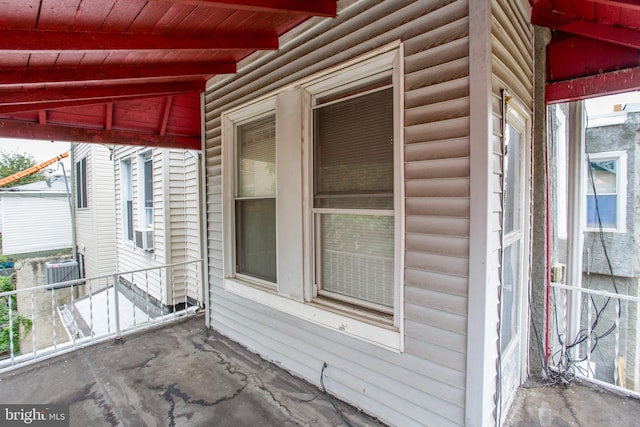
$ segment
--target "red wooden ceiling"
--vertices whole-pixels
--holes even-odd
[[[552,29],[552,38],[547,49],[547,84],[546,97],[548,102],[557,102],[640,89],[640,0],[530,0],[533,7],[531,19],[532,23]]]
[[[279,36],[313,16],[334,17],[337,0],[7,0],[0,2],[0,136],[73,141],[86,141],[200,148],[200,96],[206,81],[215,75],[235,72],[237,62],[258,50],[277,49]]]

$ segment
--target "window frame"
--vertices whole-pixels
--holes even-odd
[[[401,53],[393,50],[369,59],[328,73],[304,85],[303,88],[308,95],[308,117],[306,121],[309,130],[305,144],[308,148],[308,192],[310,199],[304,202],[310,216],[307,240],[313,244],[309,250],[313,253],[312,300],[337,307],[352,304],[366,310],[371,310],[391,317],[395,327],[399,327],[402,308],[402,255],[404,229],[403,196],[403,161],[400,104],[402,89],[399,57]],[[393,95],[393,209],[355,209],[351,210],[339,209],[316,208],[313,201],[315,172],[314,155],[315,146],[313,123],[313,112],[315,108],[349,99],[353,99],[355,96],[348,96],[342,99],[329,101],[325,104],[318,104],[318,99],[329,97],[353,87],[362,86],[368,83],[373,83],[387,77],[391,77],[391,83],[382,87],[364,92],[356,96],[371,93],[391,87]],[[316,281],[320,262],[319,254],[318,215],[325,213],[346,213],[357,215],[359,211],[366,215],[392,216],[394,220],[394,260],[393,307],[389,308],[352,297],[334,294],[330,291],[322,290]]]
[[[154,216],[155,212],[154,207],[155,200],[154,199],[155,184],[154,179],[154,167],[153,150],[146,150],[138,153],[138,224],[140,225],[140,229],[154,229]],[[151,206],[150,208],[146,206],[147,191],[146,184],[147,173],[146,168],[146,163],[151,162]],[[150,209],[150,217],[147,213],[147,209]]]
[[[224,217],[225,230],[229,230],[225,235],[225,259],[224,274],[226,278],[235,278],[245,283],[274,291],[277,287],[277,283],[244,274],[238,272],[236,259],[237,255],[236,228],[236,206],[238,183],[237,164],[238,166],[237,131],[238,127],[267,117],[275,113],[275,97],[268,97],[247,106],[222,114],[223,150],[222,154],[224,163],[232,166],[227,172],[225,179],[226,184],[223,189],[225,202]],[[276,231],[278,226],[278,210],[276,205]],[[272,197],[277,200],[277,175],[276,178],[276,194]],[[276,242],[276,261],[278,257],[278,247]],[[279,275],[276,266],[276,277]],[[278,167],[276,159],[276,171]]]
[[[88,194],[87,171],[87,157],[85,156],[75,162],[76,182],[76,209],[88,209]]]
[[[627,155],[626,151],[609,151],[605,152],[589,153],[585,157],[585,189],[583,201],[584,205],[584,232],[600,232],[600,226],[589,226],[588,221],[589,214],[588,211],[588,198],[591,194],[589,192],[592,188],[589,181],[590,173],[590,161],[614,160],[617,164],[616,169],[616,202],[617,214],[615,227],[602,227],[602,232],[626,233],[626,227],[627,191]]]
[[[399,40],[370,52],[277,89],[221,113],[222,201],[223,245],[223,288],[227,291],[287,314],[325,327],[335,332],[353,337],[394,352],[404,352],[404,286],[404,201],[403,100],[403,46]],[[345,302],[316,298],[314,286],[313,171],[312,97],[316,93],[345,84],[360,85],[363,79],[386,69],[392,77],[394,154],[393,167],[394,196],[394,293],[393,314],[374,312],[368,308],[354,306]],[[270,112],[276,111],[276,163],[277,177],[276,200],[277,241],[276,254],[278,263],[276,287],[266,286],[258,280],[235,274],[235,232],[234,191],[235,179],[234,128],[236,123]],[[299,181],[290,176],[300,176]]]
[[[133,244],[134,240],[134,232],[135,228],[133,198],[133,185],[132,162],[131,156],[120,158],[120,189],[121,207],[122,229],[122,236],[124,241]],[[130,218],[129,217],[129,212],[127,203],[130,203]],[[132,223],[127,222],[130,219]]]

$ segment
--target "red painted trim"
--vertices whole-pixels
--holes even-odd
[[[157,78],[195,76],[210,76],[216,74],[236,73],[236,64],[220,62],[198,62],[192,63],[187,62],[183,63],[161,64],[145,64],[141,66],[99,66],[95,67],[89,66],[45,68],[0,68],[0,85],[12,85],[21,86],[29,84],[40,84],[70,82],[92,82],[114,80],[130,80],[138,78]]]
[[[128,33],[86,32],[76,32],[43,30],[5,29],[0,31],[0,51],[31,53],[105,51],[124,50],[128,51],[135,50],[147,51],[152,50],[235,50],[278,49],[278,38],[276,33],[244,31],[237,31],[219,32],[214,34],[180,35]]]
[[[532,13],[531,20],[532,24],[543,26],[563,32],[618,45],[630,47],[636,49],[640,49],[640,32],[631,29],[584,20],[577,17],[557,12],[535,9]]]
[[[46,111],[39,111],[38,116],[39,124],[43,124],[42,125],[46,124],[47,120],[46,119]]]
[[[226,8],[264,12],[276,12],[300,15],[335,17],[337,14],[337,6],[335,0],[316,0],[312,1],[306,0],[164,0],[172,3],[221,8]]]
[[[27,89],[0,92],[0,106],[15,106],[25,104],[41,104],[48,101],[70,101],[93,100],[95,104],[101,101],[115,100],[122,97],[139,96],[149,97],[188,92],[203,91],[205,87],[205,81],[193,81],[189,82],[137,84],[115,85],[105,85],[86,87],[60,87],[31,90]],[[70,102],[68,106],[75,105]]]
[[[640,11],[640,3],[636,0],[588,0],[594,3],[603,4],[609,6],[613,6],[618,7],[622,9],[628,9],[638,11]]]
[[[161,124],[159,133],[160,135],[164,135],[165,134],[171,108],[171,107],[173,100],[173,96],[168,96],[166,102],[164,110],[163,119]]]
[[[546,103],[551,103],[566,102],[606,95],[625,92],[640,89],[640,67],[631,68],[579,78],[551,83],[546,84],[546,91],[545,95]]]
[[[143,133],[95,129],[81,129],[83,128],[39,124],[30,122],[5,119],[0,119],[0,136],[13,138],[43,140],[77,142],[124,145],[128,145],[158,147],[197,150],[201,150],[201,143],[199,138],[195,138],[166,135],[162,136]]]

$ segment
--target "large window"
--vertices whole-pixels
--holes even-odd
[[[86,157],[75,163],[76,181],[76,204],[77,208],[88,208],[87,181],[87,164]]]
[[[589,154],[587,160],[588,168],[587,172],[586,199],[587,230],[624,231],[625,227],[626,209],[626,152],[606,152],[602,153]]]
[[[390,73],[386,73],[378,79],[363,85],[342,88],[338,93],[316,94],[313,114],[314,144],[314,232],[316,253],[315,274],[318,295],[376,308],[393,313],[394,293],[394,210],[393,90]]]
[[[153,227],[154,218],[153,201],[153,161],[151,151],[147,151],[139,156],[139,163],[138,163],[140,178],[140,204],[139,204],[141,211],[140,218],[140,222],[143,227],[148,228]]]
[[[395,46],[305,80],[223,114],[223,146],[224,166],[225,284],[227,289],[292,314],[395,349],[402,349],[401,319],[402,225],[402,164],[399,49]]]
[[[132,195],[133,193],[131,167],[131,158],[127,158],[120,161],[121,189],[121,193],[122,205],[121,209],[122,213],[123,231],[124,240],[133,241],[133,204]]]
[[[251,120],[237,125],[236,132],[237,167],[235,203],[236,239],[236,273],[275,283],[277,278],[276,269],[276,207],[275,116],[270,114],[265,117]]]

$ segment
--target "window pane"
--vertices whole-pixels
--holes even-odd
[[[238,170],[238,181],[237,196],[245,197],[274,196],[276,183],[275,140],[275,116],[274,115],[246,124],[238,126],[237,130]]]
[[[594,228],[598,228],[601,222],[603,228],[617,228],[617,195],[587,195],[587,227]],[[599,216],[600,221],[597,220]],[[597,205],[596,202],[596,198],[597,196]]]
[[[504,204],[503,209],[504,221],[503,225],[505,234],[509,233],[519,228],[517,220],[519,213],[518,204],[519,196],[518,192],[520,187],[519,178],[520,180],[520,152],[521,134],[508,123],[506,130],[505,141],[506,145],[505,149],[504,170],[504,185],[503,192]]]
[[[616,178],[617,168],[617,160],[598,160],[589,162],[590,168],[588,172],[588,177],[589,181],[587,190],[588,194],[594,194],[594,186],[596,194],[615,194],[617,191],[617,182]]]
[[[315,207],[370,208],[378,208],[393,209],[393,90],[388,88],[354,98],[318,107],[314,111],[315,147],[314,159],[315,163]]]
[[[501,350],[504,351],[517,332],[518,316],[517,294],[518,284],[520,277],[520,272],[519,268],[520,264],[518,257],[520,252],[520,242],[519,240],[504,248],[503,253],[502,278],[501,315]]]
[[[245,275],[269,281],[276,283],[276,199],[254,199],[252,200],[236,200],[236,272]]]
[[[386,306],[393,307],[394,273],[394,220],[392,216],[380,216],[325,214],[320,216],[320,228],[319,232],[321,267],[319,286],[324,290]]]

